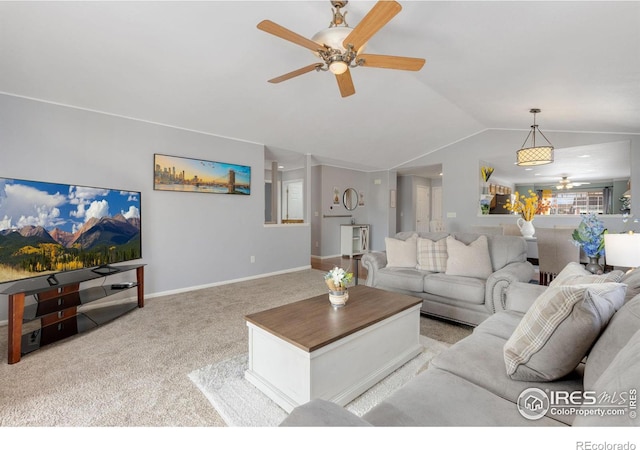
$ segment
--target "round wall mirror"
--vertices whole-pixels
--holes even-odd
[[[344,191],[343,198],[343,203],[346,209],[350,211],[355,210],[358,204],[358,196],[357,191],[353,188],[348,188]]]

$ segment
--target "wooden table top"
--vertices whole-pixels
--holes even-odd
[[[306,351],[311,352],[421,303],[421,299],[406,295],[382,290],[362,285],[348,287],[349,298],[345,306],[335,309],[329,302],[328,293],[314,297],[245,316],[246,321]]]

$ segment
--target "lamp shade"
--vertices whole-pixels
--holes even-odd
[[[324,29],[315,34],[311,39],[313,41],[344,53],[346,50],[343,45],[343,42],[353,30],[351,27],[339,26],[341,27],[332,27]],[[365,46],[364,44],[360,49],[353,49],[359,53],[364,52]]]
[[[338,75],[342,74],[348,70],[348,65],[346,62],[337,60],[339,61],[337,61],[332,62],[329,66],[329,70],[336,75]]]
[[[640,234],[626,233],[622,234],[608,233],[604,235],[605,243],[605,250],[606,264],[612,266],[629,267],[633,268],[640,267]]]
[[[536,147],[523,148],[517,151],[517,165],[522,166],[532,166],[548,164],[554,162],[554,147],[550,146],[540,146]]]
[[[516,164],[519,166],[534,166],[548,164],[554,162],[554,148],[535,123],[535,115],[541,111],[539,108],[533,108],[529,110],[534,116],[534,122],[523,144],[521,149],[517,151],[517,157]],[[536,145],[536,133],[539,133],[549,145]],[[527,145],[529,140],[531,144]]]

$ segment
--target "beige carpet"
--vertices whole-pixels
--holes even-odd
[[[145,306],[99,328],[51,345],[23,357],[21,363],[6,365],[6,350],[0,362],[0,426],[115,426],[128,427],[225,426],[224,421],[187,375],[195,370],[243,354],[247,349],[247,332],[243,317],[247,314],[327,292],[322,272],[310,269],[302,271],[146,300]],[[420,333],[434,339],[452,343],[469,334],[471,329],[422,317]],[[7,349],[7,329],[0,326],[0,349]]]

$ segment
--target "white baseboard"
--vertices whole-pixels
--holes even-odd
[[[336,258],[340,258],[343,256],[339,254],[336,255],[322,256],[315,255],[311,255],[311,258],[316,259],[322,260],[327,259]]]
[[[175,290],[165,291],[149,294],[145,294],[145,299],[188,292],[207,288],[229,284],[257,279],[288,273],[311,269],[311,265],[308,265],[299,267],[288,269],[246,277],[228,280],[195,286],[191,286]]]

